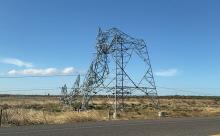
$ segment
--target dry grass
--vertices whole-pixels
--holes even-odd
[[[64,105],[60,103],[59,98],[53,97],[0,97],[0,107],[4,109],[3,114],[3,125],[22,125],[45,124],[58,124],[74,122],[93,121],[100,121],[109,120],[109,110],[106,109],[106,106],[111,106],[111,100],[107,100],[103,98],[96,98],[93,100],[94,106],[92,110],[79,112],[73,111],[73,108]],[[190,98],[186,99],[174,98],[160,98],[161,110],[166,112],[168,115],[168,117],[193,117],[216,116],[220,116],[220,99],[194,99]],[[128,98],[125,102],[128,108],[123,111],[119,111],[119,115],[118,119],[122,120],[139,119],[151,119],[158,118],[158,111],[153,108],[150,100],[141,98]]]
[[[108,119],[104,116],[103,115],[104,112],[96,111],[84,111],[79,113],[74,111],[55,112],[51,112],[39,111],[31,109],[6,109],[4,113],[5,115],[4,120],[9,122],[8,123],[11,125],[22,125],[41,124],[60,124],[74,122],[93,121],[98,121],[105,120]]]

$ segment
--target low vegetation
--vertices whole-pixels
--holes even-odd
[[[75,122],[92,121],[102,121],[111,120],[113,112],[111,106],[111,101],[101,97],[94,98],[93,103],[90,110],[86,111],[75,111],[73,106],[67,106],[63,104],[59,101],[59,97],[51,96],[46,97],[38,96],[0,96],[0,108],[3,109],[2,116],[2,122],[1,120],[3,126],[20,125],[49,124],[58,124]],[[216,97],[183,97],[177,96],[175,97],[160,97],[160,110],[166,113],[166,117],[195,117],[216,116],[220,116],[220,98]],[[152,107],[151,101],[145,98],[139,97],[131,97],[125,100],[125,104],[126,108],[122,111],[119,111],[118,119],[122,120],[139,119],[153,119],[158,118],[158,110]]]

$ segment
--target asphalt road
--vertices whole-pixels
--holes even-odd
[[[170,119],[148,120],[124,121],[119,121],[99,122],[77,123],[72,124],[56,125],[46,125],[30,126],[18,127],[4,128],[0,128],[0,136],[210,136],[220,134],[220,117],[214,117],[212,118],[192,118]]]

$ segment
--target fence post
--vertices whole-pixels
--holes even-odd
[[[0,113],[0,128],[2,125],[2,116],[3,110],[1,108]]]
[[[46,124],[48,124],[45,113],[45,109],[43,109],[43,115],[45,123]]]
[[[108,113],[108,120],[110,120],[110,112],[109,109],[107,115]]]

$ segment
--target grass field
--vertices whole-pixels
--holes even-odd
[[[73,107],[64,105],[60,102],[59,97],[51,96],[52,97],[34,96],[0,96],[0,108],[3,109],[2,118],[2,122],[3,126],[20,125],[46,124],[58,124],[75,122],[90,121],[104,121],[112,119],[112,110],[108,108],[111,104],[111,101],[107,101],[105,98],[97,97],[93,99],[93,105],[91,109],[87,111],[82,111],[78,112],[73,110]],[[166,112],[168,117],[193,117],[216,116],[220,116],[220,98],[216,97],[183,97],[177,96],[175,97],[160,97],[160,110]],[[120,111],[117,119],[121,120],[140,119],[153,119],[158,118],[158,110],[152,107],[151,101],[147,99],[139,97],[128,98],[125,102],[127,107],[124,111]]]

